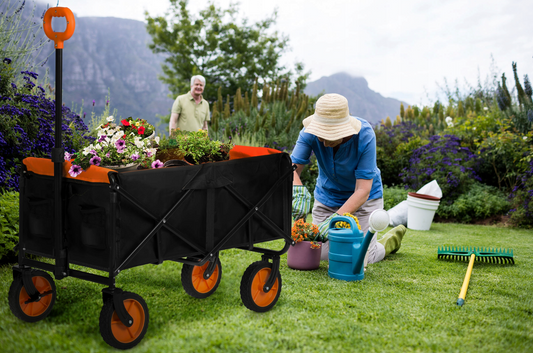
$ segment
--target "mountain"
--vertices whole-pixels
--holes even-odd
[[[360,117],[368,121],[373,125],[378,124],[389,116],[393,122],[400,111],[400,106],[402,102],[393,98],[387,98],[369,88],[368,83],[363,77],[353,77],[345,73],[337,73],[327,77],[322,77],[315,81],[308,83],[304,91],[307,95],[317,95],[323,93],[337,93],[342,95],[347,98],[351,115]]]
[[[64,43],[62,77],[63,91],[63,103],[79,112],[83,102],[83,110],[89,117],[92,113],[101,114],[109,98],[111,113],[117,108],[117,115],[125,118],[130,116],[145,119],[155,125],[160,119],[156,116],[169,114],[174,99],[168,98],[169,90],[157,77],[162,73],[161,64],[164,59],[163,55],[154,55],[147,45],[151,40],[143,22],[134,20],[109,17],[76,17],[76,25],[74,35]],[[49,56],[47,63],[38,72],[42,75],[49,68],[49,80],[54,86],[55,76],[55,53],[52,42],[46,44],[40,56]],[[87,124],[91,119],[86,118]]]
[[[155,54],[146,46],[152,41],[142,21],[109,17],[78,17],[75,13],[76,23],[75,32],[71,38],[65,42],[63,52],[63,102],[78,113],[82,107],[89,118],[93,111],[98,116],[104,109],[109,95],[111,114],[115,108],[119,117],[144,118],[154,125],[159,122],[158,115],[168,115],[174,99],[168,98],[169,90],[157,77],[162,73],[161,64],[165,57],[161,54]],[[361,77],[353,77],[345,73],[339,73],[308,83],[304,93],[315,95],[322,93],[340,93],[348,99],[351,114],[364,118],[374,125],[389,116],[392,120],[399,114],[401,101],[391,98],[387,98],[369,89],[367,81]],[[40,59],[49,58],[46,63],[38,72],[42,78],[49,69],[49,81],[54,87],[55,75],[55,53],[52,42],[47,42],[40,54]],[[34,20],[40,22],[39,15],[44,13],[47,5],[37,3]],[[57,28],[53,25],[54,30],[59,32],[65,29]],[[31,13],[30,6],[23,10]],[[166,130],[166,126],[161,126],[162,130]],[[91,121],[86,117],[86,124]]]

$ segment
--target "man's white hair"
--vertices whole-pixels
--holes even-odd
[[[196,75],[191,78],[190,84],[191,88],[193,86],[195,81],[198,80],[202,82],[204,86],[206,85],[206,81],[204,77],[201,75]]]

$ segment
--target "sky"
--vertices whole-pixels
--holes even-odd
[[[282,63],[293,68],[295,62],[303,62],[307,71],[311,71],[309,82],[340,72],[363,77],[368,81],[370,88],[384,96],[402,100],[410,104],[425,105],[443,98],[442,89],[447,84],[453,91],[457,87],[464,92],[468,86],[477,86],[479,82],[493,81],[495,74],[499,79],[504,71],[509,85],[514,88],[512,62],[517,62],[518,72],[522,84],[525,73],[533,80],[533,0],[288,0],[240,0],[239,16],[253,22],[268,18],[277,8],[277,21],[273,28],[288,37],[290,49],[282,56]],[[145,10],[153,17],[163,15],[170,6],[169,0],[54,0],[44,2],[50,5],[68,7],[78,16],[118,17],[145,21]],[[209,0],[190,0],[188,7],[192,15],[207,7]],[[216,0],[214,4],[227,8],[231,0]]]

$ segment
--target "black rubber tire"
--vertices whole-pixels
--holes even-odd
[[[147,330],[149,322],[149,314],[147,305],[141,296],[131,292],[123,292],[123,300],[127,311],[133,317],[134,321],[133,325],[129,328],[124,325],[120,320],[117,315],[114,308],[113,299],[106,300],[101,311],[99,320],[100,332],[104,341],[111,346],[118,349],[129,349],[137,345],[143,338]]]
[[[56,288],[53,278],[47,273],[40,270],[31,270],[32,280],[37,289],[42,293],[47,291],[51,291],[51,293],[44,296],[38,301],[26,304],[23,303],[29,298],[23,285],[22,277],[13,280],[9,290],[8,297],[9,306],[13,314],[18,318],[26,322],[37,322],[47,317],[51,312],[56,300]]]
[[[280,272],[278,275],[275,283],[269,292],[265,292],[263,289],[266,279],[269,276],[272,269],[272,264],[266,261],[258,261],[250,265],[245,272],[242,277],[240,288],[241,299],[244,305],[249,309],[256,312],[265,312],[270,310],[277,302],[281,292],[282,284]]]
[[[213,294],[219,286],[222,276],[222,268],[220,260],[217,258],[216,267],[211,278],[207,280],[203,278],[203,274],[209,262],[208,262],[203,266],[197,266],[184,264],[182,268],[181,275],[182,286],[187,294],[195,298],[201,299],[206,298]]]

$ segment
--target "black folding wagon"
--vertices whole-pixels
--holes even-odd
[[[257,156],[207,164],[132,171],[118,173],[109,169],[93,166],[76,178],[67,175],[70,162],[65,162],[60,180],[61,198],[58,209],[54,193],[57,183],[51,159],[26,158],[20,174],[20,224],[18,264],[13,267],[13,280],[9,292],[9,305],[14,315],[27,322],[40,321],[50,313],[56,299],[56,287],[49,271],[58,281],[68,276],[103,284],[103,307],[100,314],[100,332],[105,342],[116,348],[127,349],[139,344],[146,332],[150,318],[147,305],[140,295],[115,287],[115,279],[122,270],[146,264],[159,264],[166,260],[182,262],[181,281],[186,293],[197,298],[206,298],[216,290],[222,277],[222,266],[219,256],[221,250],[235,248],[261,253],[261,260],[251,264],[243,274],[240,287],[241,299],[247,308],[259,312],[269,311],[278,301],[282,285],[279,267],[280,256],[286,252],[292,242],[290,235],[293,167],[287,153],[260,155],[269,149],[236,146],[234,156],[251,153]],[[284,238],[284,247],[279,250],[260,248],[255,244]],[[103,271],[107,276],[71,268],[71,264]],[[35,259],[40,257],[54,259],[53,263]]]

